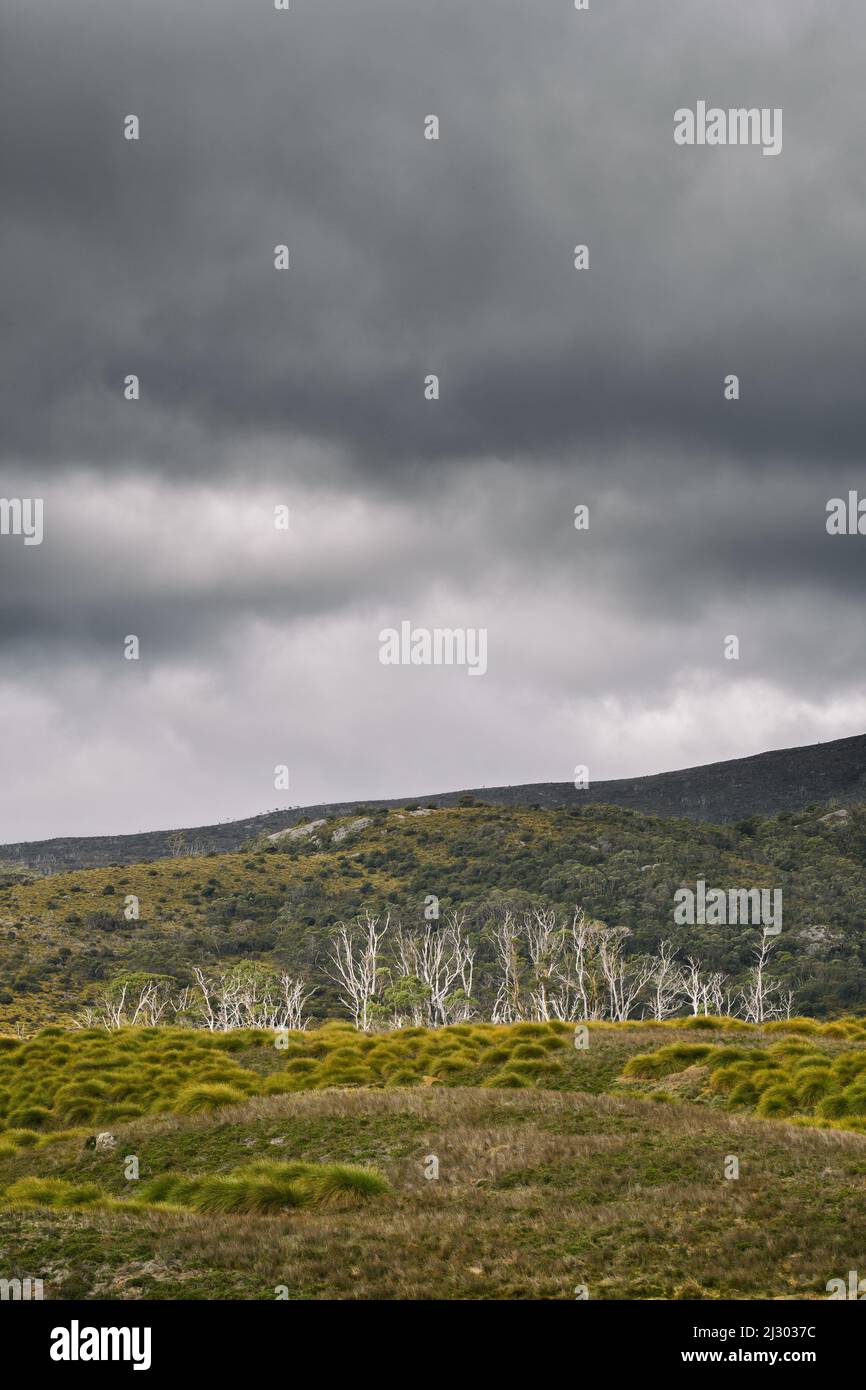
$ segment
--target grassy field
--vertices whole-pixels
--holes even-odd
[[[825,1298],[827,1281],[859,1266],[866,1237],[866,1140],[856,1104],[842,1114],[819,1113],[829,1095],[858,1095],[866,1048],[862,1022],[836,1025],[692,1030],[672,1025],[591,1025],[587,1050],[573,1048],[570,1029],[523,1025],[360,1036],[341,1025],[316,1030],[278,1050],[268,1036],[180,1034],[180,1030],[122,1030],[115,1034],[47,1032],[0,1050],[0,1091],[6,1111],[0,1136],[0,1246],[5,1275],[43,1277],[46,1297],[107,1298],[573,1299],[582,1285],[592,1298]],[[760,1117],[762,1075],[768,1092],[784,1086],[796,1099],[786,1118]],[[43,1114],[24,1127],[9,1100],[37,1105],[41,1087]],[[118,1144],[106,1152],[87,1145],[96,1132],[109,1126]],[[796,1086],[818,1072],[835,1079],[798,1097]],[[379,1069],[376,1077],[345,1078],[353,1067]],[[732,1155],[739,1161],[739,1178],[725,1177]],[[121,1082],[134,1101],[111,1094]]]

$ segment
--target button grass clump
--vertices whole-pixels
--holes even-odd
[[[631,1057],[623,1068],[623,1076],[651,1083],[699,1062],[708,1074],[700,1098],[735,1109],[749,1109],[762,1117],[866,1132],[866,1045],[834,1051],[839,1041],[866,1043],[866,1031],[861,1020],[840,1020],[823,1026],[812,1020],[795,1020],[794,1035],[764,1047],[705,1046],[697,1049],[676,1044]],[[781,1020],[761,1031],[779,1033],[783,1026]]]

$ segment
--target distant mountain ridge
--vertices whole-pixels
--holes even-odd
[[[456,807],[465,796],[494,805],[555,808],[594,803],[625,807],[645,813],[719,823],[738,821],[752,815],[770,816],[782,811],[798,811],[813,803],[851,805],[866,802],[866,735],[858,735],[829,742],[766,752],[742,758],[641,777],[595,782],[588,790],[576,791],[571,783],[545,783],[475,789],[382,800],[360,800],[287,808],[223,824],[111,836],[73,837],[0,845],[0,859],[52,871],[155,859],[182,852],[233,851],[255,836],[287,828],[305,819],[350,815],[364,807],[385,808],[432,804]]]

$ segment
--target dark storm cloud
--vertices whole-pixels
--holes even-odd
[[[600,777],[650,771],[860,730],[865,722],[860,608],[865,557],[857,539],[827,537],[825,501],[864,485],[862,80],[866,15],[860,3],[601,0],[585,15],[560,0],[298,0],[281,16],[265,1],[6,0],[0,20],[0,274],[5,332],[0,347],[0,495],[45,497],[45,544],[0,543],[0,720],[17,735],[3,747],[11,809],[1,838],[210,820],[273,804],[272,765],[292,761],[294,800],[409,794],[462,785],[567,777],[578,760]],[[375,661],[379,627],[405,619],[489,627],[491,664],[484,681],[441,682],[441,672],[386,672]],[[722,106],[783,107],[784,150],[676,148],[672,112],[701,98]],[[273,505],[292,506],[291,535],[274,535]],[[121,660],[125,634],[141,636],[141,667]],[[135,780],[134,807],[113,776],[119,758]],[[443,124],[439,143],[423,141],[423,118],[435,112]],[[727,632],[742,639],[740,664],[721,660]],[[142,400],[122,401],[126,373],[141,376]],[[273,246],[290,245],[292,270],[272,270]],[[423,378],[441,376],[441,402],[423,401]],[[141,142],[121,138],[127,113],[141,117]],[[574,532],[575,504],[591,506],[590,531]],[[572,269],[572,248],[590,245],[590,271]],[[734,371],[743,397],[724,402],[721,383]]]
[[[11,283],[9,334],[2,364],[5,457],[147,466],[173,473],[225,468],[228,443],[265,436],[327,440],[392,489],[419,486],[458,456],[533,453],[537,466],[569,449],[632,438],[734,450],[756,468],[782,450],[793,460],[851,456],[864,432],[859,366],[864,288],[859,235],[864,209],[857,195],[859,66],[843,56],[863,40],[866,22],[856,5],[756,4],[746,13],[715,4],[608,4],[588,18],[559,3],[298,3],[287,17],[252,5],[90,3],[12,6],[6,21],[7,70],[0,109],[9,140],[0,170],[8,212],[2,259]],[[765,160],[758,150],[675,148],[672,111],[701,94],[721,103],[785,106],[783,155]],[[141,374],[144,399],[133,408],[119,398],[125,372]],[[735,409],[721,400],[725,372],[739,372],[744,395]],[[430,370],[442,375],[443,402],[431,410],[420,384]],[[271,268],[273,244],[287,241],[294,267],[282,277]],[[132,110],[143,120],[140,144],[121,140],[121,118]],[[591,272],[580,276],[570,266],[575,242],[590,244]],[[443,121],[438,145],[420,138],[429,111]]]
[[[538,624],[546,632],[544,595],[574,595],[575,603],[617,606],[652,637],[653,630],[699,624],[708,607],[724,601],[736,627],[755,606],[786,605],[800,614],[808,598],[841,621],[849,608],[859,619],[866,556],[857,537],[830,537],[825,530],[826,481],[797,475],[783,482],[771,471],[745,480],[737,462],[716,454],[698,466],[692,457],[641,452],[643,476],[624,486],[610,478],[636,469],[632,456],[604,456],[567,476],[535,470],[533,460],[477,462],[435,499],[388,502],[318,486],[307,491],[238,479],[207,488],[144,478],[101,486],[93,474],[74,475],[46,489],[46,540],[30,550],[17,537],[0,546],[0,636],[7,659],[54,662],[60,653],[116,656],[122,636],[133,631],[161,658],[208,659],[254,620],[294,627],[342,614],[360,617],[384,606],[410,611],[442,582],[455,593],[471,596],[475,611],[512,593],[539,594]],[[762,641],[765,662],[802,664],[802,654],[782,631]],[[647,694],[670,671],[670,653],[658,647],[656,660],[640,659],[640,684]],[[291,497],[291,534],[274,533],[273,507]],[[842,664],[853,676],[861,671],[860,645],[847,643]],[[590,530],[575,532],[572,509],[581,501],[590,507]],[[834,628],[825,624],[809,640],[832,645]],[[808,661],[808,681],[822,680],[821,666]],[[858,481],[854,470],[841,480],[843,496]],[[622,654],[626,665],[636,657],[631,647]]]

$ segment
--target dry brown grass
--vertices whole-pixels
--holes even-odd
[[[242,1123],[256,1145],[250,1156],[278,1152],[268,1145],[274,1134],[287,1137],[279,1156],[304,1153],[339,1158],[363,1141],[374,1151],[394,1193],[368,1209],[300,1211],[266,1218],[168,1213],[1,1213],[0,1241],[30,1268],[42,1268],[55,1295],[77,1279],[85,1297],[232,1297],[272,1299],[279,1284],[295,1299],[568,1299],[585,1283],[592,1298],[824,1298],[826,1281],[858,1266],[866,1240],[866,1137],[840,1131],[817,1131],[694,1106],[535,1091],[509,1094],[433,1088],[400,1092],[314,1092],[252,1100],[235,1114],[161,1117],[124,1126],[121,1149],[176,1161],[179,1150],[203,1153]],[[72,1161],[72,1142],[43,1151],[46,1165]],[[730,1152],[741,1157],[740,1180],[725,1181],[722,1163]],[[440,1180],[424,1179],[424,1159],[438,1156]]]

